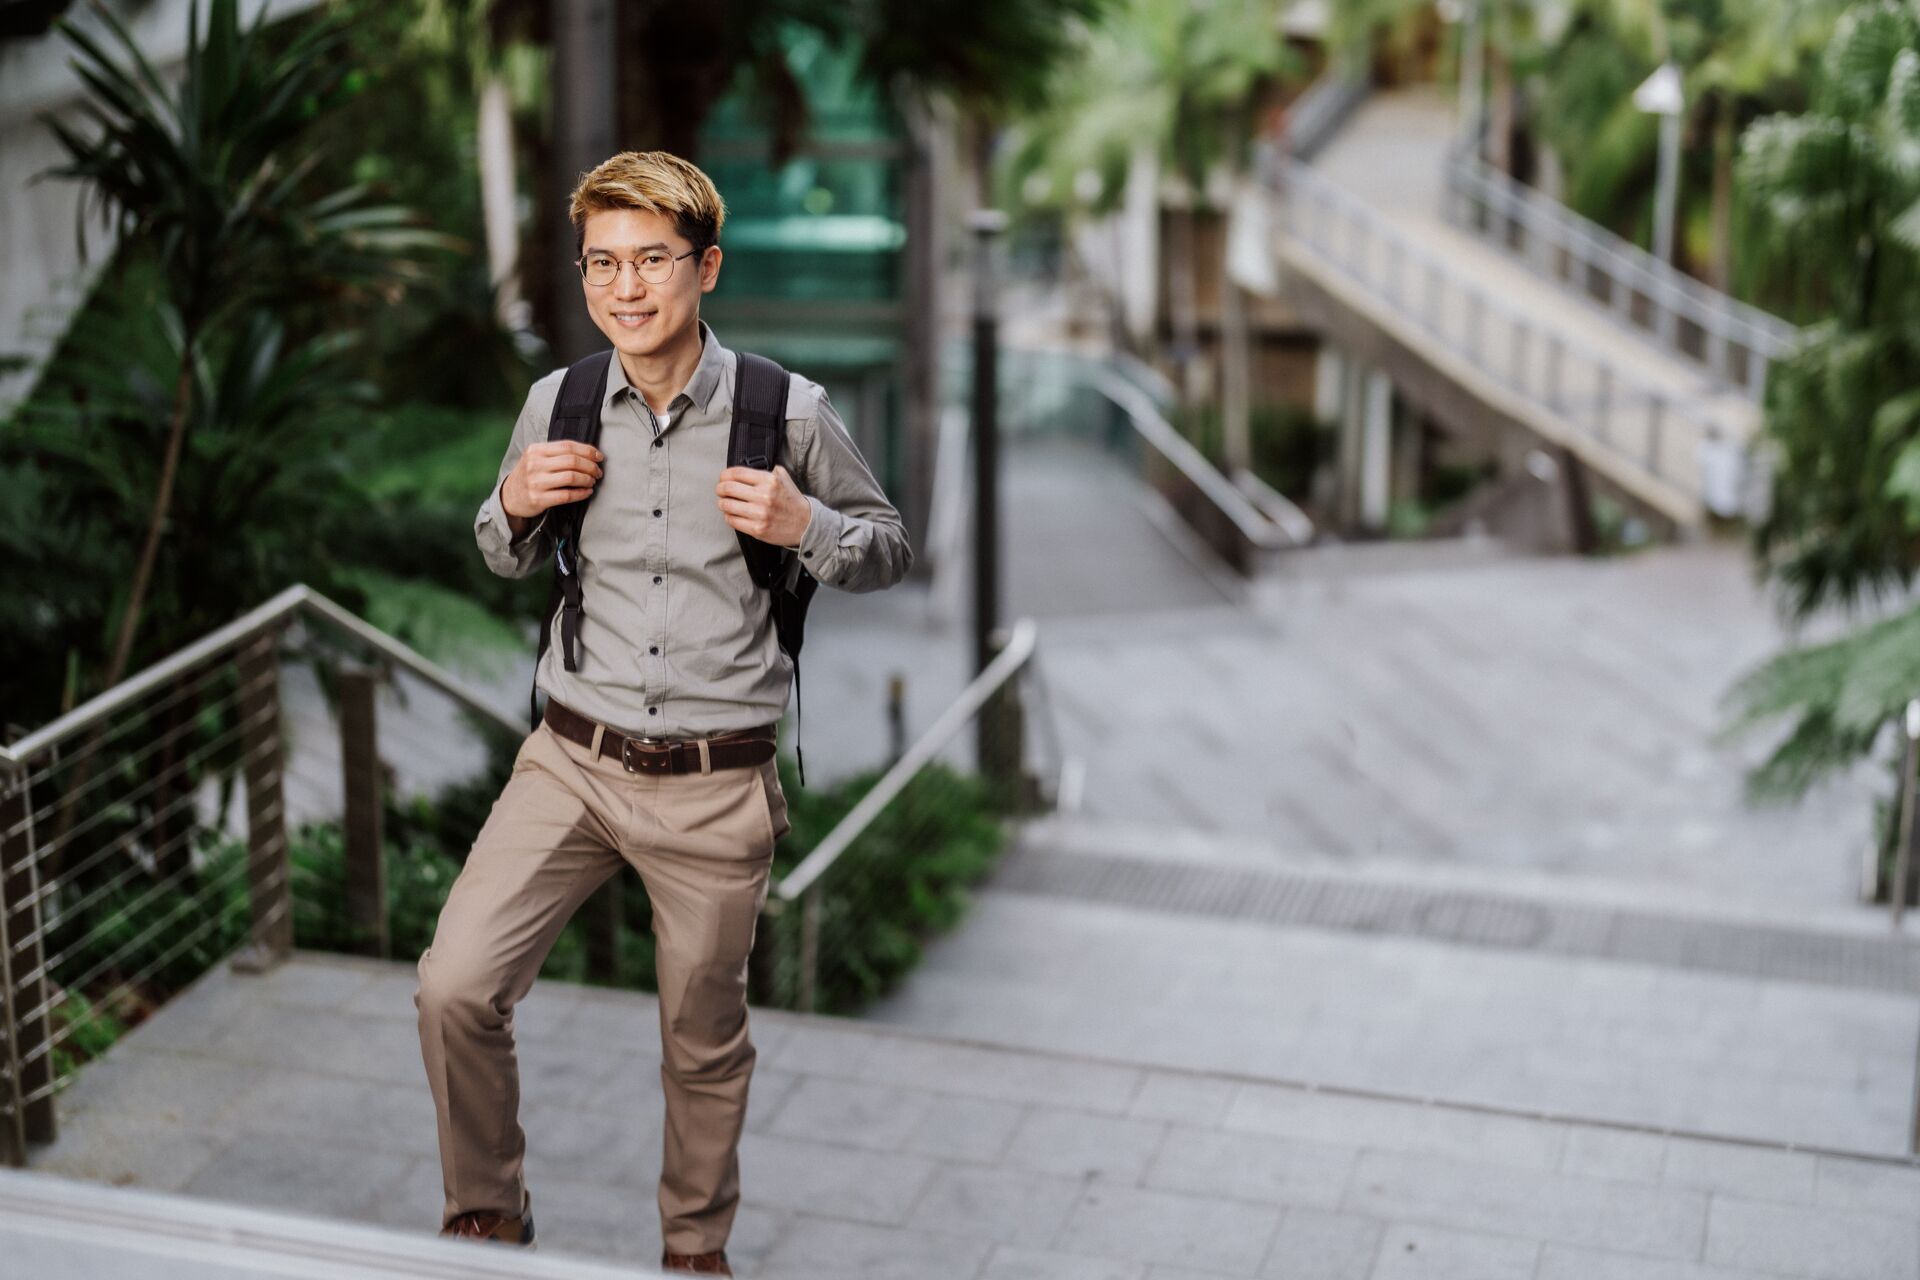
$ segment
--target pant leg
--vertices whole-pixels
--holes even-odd
[[[652,901],[662,1045],[661,1077],[666,1106],[659,1199],[663,1242],[672,1252],[701,1253],[725,1247],[740,1198],[738,1148],[756,1050],[750,1038],[746,1005],[748,961],[766,895],[776,835],[788,827],[775,765],[656,777],[637,816],[635,860]]]
[[[558,934],[580,905],[622,865],[617,830],[627,811],[610,806],[609,792],[584,775],[544,723],[530,733],[442,908],[431,944],[419,960],[415,998],[423,1058],[436,1109],[444,1192],[443,1227],[463,1212],[489,1209],[517,1215],[523,1207],[525,1135],[519,1121],[519,1079],[513,1032],[513,1007],[528,993]]]

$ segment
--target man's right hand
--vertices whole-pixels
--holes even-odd
[[[602,473],[603,452],[579,440],[531,443],[522,453],[501,486],[501,504],[515,535],[520,535],[548,509],[589,496]]]

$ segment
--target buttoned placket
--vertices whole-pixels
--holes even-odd
[[[647,505],[650,513],[643,543],[644,561],[651,575],[647,614],[650,626],[645,654],[635,656],[643,675],[643,687],[649,694],[647,736],[665,736],[664,691],[667,687],[665,644],[666,593],[669,589],[667,543],[670,490],[670,425],[680,414],[679,396],[668,409],[668,421],[664,426],[638,389],[628,388],[629,404],[637,400],[651,434]]]

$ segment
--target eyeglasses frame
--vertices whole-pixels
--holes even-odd
[[[584,283],[591,287],[602,288],[611,286],[618,282],[621,266],[630,264],[635,267],[636,278],[643,283],[657,287],[672,282],[675,268],[670,267],[669,273],[664,279],[656,281],[647,279],[641,272],[637,256],[632,258],[615,258],[614,275],[602,284],[596,284],[586,279],[585,256],[583,252],[574,262]],[[703,253],[706,246],[697,246],[685,253],[669,256],[670,263],[676,263],[682,259]]]

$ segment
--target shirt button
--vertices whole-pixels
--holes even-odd
[[[660,584],[663,579],[659,574],[652,577],[653,584]]]
[[[649,646],[649,653],[656,656],[659,652],[658,646]]]
[[[652,447],[657,448],[661,447],[663,443],[662,439],[656,438],[652,441]]]
[[[658,715],[658,707],[649,707],[648,711],[650,715]]]
[[[656,508],[652,510],[652,515],[657,518],[663,515],[662,509]]]

